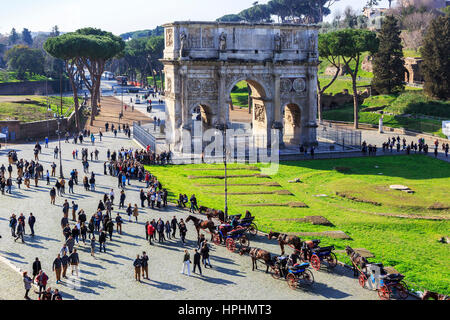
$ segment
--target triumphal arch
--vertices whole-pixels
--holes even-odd
[[[165,24],[165,46],[163,59],[165,78],[166,119],[165,123],[166,141],[174,151],[182,151],[187,143],[182,134],[192,132],[194,121],[192,115],[195,110],[201,109],[202,130],[214,127],[218,124],[229,124],[229,116],[230,92],[237,83],[243,80],[247,81],[251,90],[252,123],[251,128],[253,135],[269,137],[271,130],[280,130],[280,142],[309,146],[316,145],[317,76],[318,56],[318,27],[311,25],[281,24],[263,24],[185,21]],[[269,144],[271,139],[264,140]]]

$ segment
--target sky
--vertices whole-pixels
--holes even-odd
[[[50,31],[54,25],[58,25],[60,31],[69,32],[86,26],[100,28],[118,35],[126,32],[147,29],[152,29],[159,25],[174,21],[190,20],[195,21],[212,21],[226,14],[236,13],[251,6],[254,0],[132,0],[5,0],[0,0],[0,34],[9,33],[14,26],[19,33],[23,28],[27,28],[33,32],[42,31]],[[348,6],[360,11],[367,1],[363,0],[341,0],[331,7],[333,13],[325,20],[332,20],[334,10],[342,11]],[[379,6],[387,6],[388,0],[382,0]],[[260,0],[260,3],[267,3],[269,0]]]

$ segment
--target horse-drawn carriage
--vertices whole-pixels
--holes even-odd
[[[257,226],[254,222],[255,217],[254,216],[241,219],[239,219],[241,215],[236,215],[237,219],[238,219],[236,222],[236,227],[240,227],[244,228],[253,236],[255,236],[257,234],[258,230]]]
[[[306,262],[310,262],[312,267],[316,270],[320,269],[323,261],[327,262],[327,267],[331,269],[335,268],[337,264],[337,259],[336,255],[332,251],[335,249],[333,245],[332,246],[322,247],[319,246],[320,240],[312,240],[310,241],[304,241],[300,250],[300,256],[302,260]]]
[[[296,264],[292,266],[288,266],[288,258],[284,256],[277,256],[272,266],[272,277],[275,279],[285,278],[287,282],[289,287],[294,290],[303,282],[308,285],[312,285],[314,282],[314,277],[312,273],[309,269],[310,263],[306,262]]]
[[[366,287],[370,289],[376,290],[380,299],[385,300],[390,300],[393,295],[403,300],[407,298],[409,294],[407,284],[403,281],[404,275],[397,273],[387,273],[384,268],[382,263],[370,263],[365,266],[365,270],[360,270],[359,283],[364,289]]]
[[[223,224],[218,227],[217,232],[213,237],[213,240],[216,245],[220,245],[222,242],[222,238],[224,241],[226,246],[229,251],[234,252],[236,248],[236,242],[240,243],[241,248],[249,247],[250,243],[245,233],[248,229],[239,226],[235,228],[228,224]]]
[[[353,268],[355,275],[360,275],[358,281],[361,287],[377,291],[381,300],[389,300],[394,295],[403,300],[409,296],[407,284],[403,281],[404,275],[397,273],[388,273],[382,263],[369,263],[368,260],[355,250],[348,246],[347,246],[345,250],[353,265]]]

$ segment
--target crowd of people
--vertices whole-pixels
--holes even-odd
[[[412,152],[416,153],[418,152],[427,155],[429,151],[429,147],[424,138],[419,138],[416,142],[412,141],[408,144],[406,138],[401,139],[399,135],[396,137],[388,137],[387,141],[382,143],[382,149],[383,153],[388,152],[393,152],[395,147],[397,153],[402,151],[409,155]],[[366,141],[363,141],[362,146],[362,151],[364,154],[368,152],[368,155],[376,155],[377,150],[377,146],[372,144],[367,145]],[[442,142],[441,145],[442,152],[448,157],[449,148],[449,144]],[[437,157],[440,144],[438,138],[434,142],[434,156]]]

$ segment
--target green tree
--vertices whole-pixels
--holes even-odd
[[[341,68],[340,59],[342,52],[334,32],[329,32],[331,33],[319,34],[318,41],[318,45],[319,57],[327,61],[336,68],[335,73],[330,81],[322,88],[320,84],[319,78],[317,78],[318,112],[318,116],[320,124],[322,121],[322,106],[321,99],[323,94],[334,82],[337,78]]]
[[[25,80],[26,71],[30,73],[30,75],[37,74],[44,74],[44,57],[41,51],[37,49],[30,49],[29,47],[22,45],[17,45],[12,48],[6,52],[5,57],[7,61],[8,68],[12,70],[17,71],[17,78],[21,80]]]
[[[29,30],[26,28],[24,28],[22,32],[22,41],[28,45],[29,46],[31,46],[33,43],[33,39],[30,30]]]
[[[9,44],[12,45],[16,44],[19,39],[19,35],[17,33],[15,28],[12,28],[10,35],[8,39],[9,40]]]
[[[163,57],[164,43],[164,36],[158,36],[152,37],[148,40],[146,47],[147,51],[148,51],[147,60],[150,67],[151,72],[153,76],[153,84],[155,88],[157,86],[156,79],[156,74],[161,74],[163,67],[162,63],[158,60]],[[160,78],[161,82],[162,87],[162,78]]]
[[[358,103],[357,80],[362,53],[367,52],[373,54],[378,50],[379,42],[375,33],[368,30],[356,29],[343,29],[335,32],[334,35],[336,38],[337,44],[340,48],[341,53],[341,57],[352,79],[353,96],[354,106],[354,128],[358,130]]]
[[[104,68],[107,61],[121,54],[125,48],[125,43],[121,38],[103,30],[88,27],[75,31],[75,34],[84,36],[77,39],[80,46],[79,57],[76,61],[77,68],[82,79],[91,94],[91,107],[92,109],[90,123],[92,126],[97,111],[97,107],[100,96],[100,89],[101,77],[104,71]],[[87,79],[85,72],[85,67],[89,72],[90,76],[90,80]]]
[[[81,56],[82,50],[81,46],[83,42],[83,36],[70,33],[58,36],[49,37],[44,44],[44,50],[52,56],[58,58],[53,61],[64,61],[64,67],[72,86],[74,98],[75,116],[75,125],[78,131],[81,129],[79,114],[78,86],[75,80],[78,73],[77,68],[76,70],[77,60]],[[62,68],[60,73],[62,75]]]
[[[239,22],[239,21],[243,20],[242,17],[237,14],[228,14],[216,19],[216,21],[223,22]]]
[[[52,29],[52,31],[50,33],[50,37],[55,37],[60,35],[59,27],[56,24]]]
[[[403,53],[403,49],[400,36],[401,31],[398,25],[398,21],[394,16],[390,15],[384,19],[378,38],[380,42],[378,52],[374,55],[373,64],[373,69],[374,77],[372,81],[372,86],[379,92],[385,94],[397,93],[404,90],[404,77],[406,70],[404,66]]]
[[[420,50],[423,59],[422,70],[425,82],[424,85],[424,90],[427,95],[441,99],[446,99],[450,97],[450,78],[450,22],[450,15],[435,18],[431,23],[424,38],[423,45]]]

